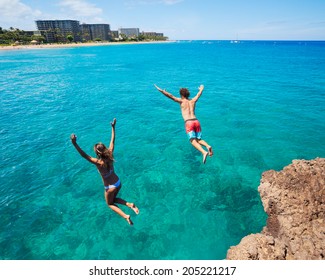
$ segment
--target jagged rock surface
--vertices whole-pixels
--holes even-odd
[[[267,224],[263,229],[261,233],[251,235],[244,237],[238,245],[232,247],[228,250],[227,257],[228,260],[318,260],[325,259],[325,158],[317,158],[311,161],[303,160],[295,160],[281,171],[277,172],[272,170],[263,173],[260,186],[258,188],[262,201],[265,212],[268,214]]]

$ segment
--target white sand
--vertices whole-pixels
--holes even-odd
[[[58,43],[53,44],[49,44],[31,45],[20,45],[4,46],[0,46],[0,51],[3,50],[12,50],[31,49],[38,49],[59,48],[64,48],[77,47],[102,46],[106,46],[110,45],[111,46],[118,45],[139,44],[161,43],[169,43],[174,41],[144,41],[142,42],[114,42],[94,43],[77,43],[57,44]]]

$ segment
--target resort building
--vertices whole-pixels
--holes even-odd
[[[80,27],[82,36],[82,40],[85,41],[91,41],[92,39],[90,25],[88,24],[81,24]]]
[[[27,31],[25,30],[23,31],[24,35],[30,36],[34,36],[36,31]]]
[[[144,32],[144,30],[141,34],[144,36],[149,37],[163,37],[164,35],[163,33],[151,32]]]
[[[45,33],[42,31],[36,30],[38,31],[24,31],[26,30],[23,31],[24,35],[31,36],[44,36],[45,38]]]
[[[43,31],[45,35],[45,37],[48,43],[65,42],[69,41],[67,37],[69,35],[73,36],[73,41],[78,42],[76,41],[81,41],[81,31],[79,23],[79,21],[73,20],[37,20],[36,22],[37,28],[39,31]]]
[[[110,41],[111,40],[110,31],[110,25],[108,24],[81,24],[80,27],[82,35],[83,40],[87,41],[94,40]]]
[[[129,38],[134,37],[138,37],[140,33],[139,30],[139,28],[121,28],[117,31],[119,32],[119,36],[124,35]]]
[[[116,31],[114,30],[115,31],[111,30],[110,33],[110,37],[111,35],[112,40],[118,40],[119,38],[119,34],[117,30]]]
[[[37,35],[45,37],[45,41],[48,43],[57,43],[89,41],[110,41],[129,40],[127,39],[136,40],[144,40],[142,39],[156,40],[165,39],[163,33],[151,32],[142,32],[140,33],[139,28],[119,28],[118,31],[112,31],[109,24],[90,24],[84,23],[80,25],[79,21],[73,20],[37,20],[36,23],[38,31]],[[141,34],[143,38],[138,38]]]

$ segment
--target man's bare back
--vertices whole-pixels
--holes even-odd
[[[190,100],[183,98],[180,104],[182,115],[182,116],[184,120],[185,121],[196,118],[195,113],[195,104],[197,103],[192,100]]]

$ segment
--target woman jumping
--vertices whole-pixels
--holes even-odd
[[[122,217],[131,225],[134,225],[130,218],[130,215],[126,215],[115,203],[125,205],[133,210],[137,214],[139,214],[139,210],[134,203],[130,203],[120,198],[116,197],[120,190],[122,186],[119,177],[115,174],[113,165],[114,161],[113,153],[114,149],[115,135],[115,128],[116,120],[115,117],[111,123],[112,128],[111,139],[110,144],[108,148],[102,143],[94,144],[94,150],[98,158],[94,158],[88,155],[81,149],[77,143],[77,137],[74,133],[70,137],[72,143],[81,156],[83,157],[91,163],[95,164],[102,178],[105,190],[104,194],[107,205],[114,211]]]

